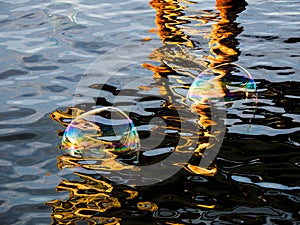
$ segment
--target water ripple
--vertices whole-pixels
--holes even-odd
[[[299,224],[299,171],[300,167],[299,142],[299,95],[300,50],[299,45],[299,0],[279,1],[254,1],[243,4],[235,21],[229,26],[222,26],[221,11],[212,2],[170,1],[165,5],[157,5],[157,1],[146,2],[142,0],[122,1],[68,0],[48,0],[40,2],[25,0],[1,0],[0,5],[0,67],[1,104],[0,113],[0,224],[65,224],[58,219],[50,218],[56,211],[71,216],[74,223],[99,223],[92,217],[103,216],[98,220],[118,223],[161,224]],[[181,170],[172,178],[156,185],[136,189],[108,183],[101,175],[83,174],[73,174],[72,170],[57,170],[57,156],[61,155],[57,147],[64,128],[49,119],[50,113],[73,106],[74,94],[79,81],[87,81],[80,94],[81,106],[87,110],[96,104],[103,106],[111,105],[123,86],[142,77],[154,78],[151,84],[141,83],[135,87],[127,88],[117,100],[117,104],[125,111],[129,101],[136,103],[131,116],[142,138],[151,135],[150,129],[155,129],[168,137],[160,148],[145,151],[143,157],[153,157],[168,154],[178,135],[185,133],[184,145],[194,138],[194,134],[188,130],[181,131],[176,125],[172,109],[165,110],[166,101],[160,101],[159,97],[167,90],[172,90],[175,96],[174,103],[185,106],[184,99],[194,76],[208,66],[207,61],[217,52],[224,54],[231,52],[238,63],[249,69],[257,84],[257,101],[237,101],[227,105],[226,134],[220,151],[215,161],[216,172],[212,177]],[[144,49],[140,52],[138,67],[123,68],[114,78],[104,84],[99,73],[85,75],[86,69],[100,56],[125,43]],[[163,115],[169,126],[150,125],[149,121],[157,115]],[[113,191],[105,194],[99,190],[105,182],[113,187]],[[187,45],[171,49],[164,45],[163,41]],[[67,192],[59,193],[55,190],[69,190],[77,186],[76,198]],[[111,69],[108,65],[100,69],[105,74]],[[159,76],[167,78],[166,84],[159,83]],[[93,198],[95,193],[105,197],[97,201]],[[149,95],[157,97],[136,102]],[[186,68],[179,68],[183,63],[190,66]],[[126,49],[126,55],[131,55],[131,49]],[[60,122],[69,123],[71,117]],[[103,213],[104,206],[111,207]],[[51,209],[45,202],[52,202]],[[156,69],[168,72],[151,71]],[[176,36],[173,40],[168,34]],[[159,60],[164,56],[161,66]],[[139,65],[146,62],[145,67]]]

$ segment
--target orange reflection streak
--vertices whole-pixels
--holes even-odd
[[[143,64],[143,68],[144,67],[154,72],[154,78],[160,78],[166,76],[174,71],[163,62],[165,60],[169,61],[173,61],[177,59],[184,60],[189,63],[193,62],[192,63],[200,65],[203,64],[203,60],[200,61],[195,59],[196,58],[187,53],[184,47],[190,48],[194,48],[195,46],[194,42],[190,38],[190,36],[185,34],[183,30],[189,29],[188,27],[183,25],[190,23],[191,20],[197,20],[202,24],[207,21],[204,17],[192,16],[188,16],[183,13],[186,7],[179,3],[184,2],[190,4],[195,4],[191,1],[165,0],[153,0],[148,3],[156,10],[156,18],[155,20],[157,28],[157,33],[161,40],[164,45],[171,45],[179,47],[174,53],[168,47],[166,48],[162,47],[154,50],[150,57],[152,60],[160,62],[162,64],[159,66],[154,66],[150,64]]]
[[[157,211],[158,209],[158,207],[155,203],[147,201],[148,202],[138,202],[137,204],[137,208],[141,210],[146,210],[150,211],[154,212],[152,211]]]
[[[189,164],[187,164],[184,168],[188,171],[195,174],[207,176],[214,176],[216,174],[217,170],[217,168],[215,167],[211,169],[201,168],[203,167],[196,166]]]
[[[188,36],[182,32],[182,30],[177,26],[188,23],[188,20],[183,19],[181,16],[183,16],[183,12],[184,8],[175,0],[153,0],[149,3],[157,12],[155,21],[157,26],[157,32],[161,39],[163,43],[170,44],[183,44],[189,47],[194,47],[194,43],[190,40]]]
[[[68,126],[69,122],[74,118],[78,116],[84,112],[85,111],[77,108],[69,108],[64,112],[65,111],[58,110],[50,114],[50,118],[55,121],[63,125],[64,126]],[[67,122],[65,121],[67,118]]]
[[[130,165],[127,166],[115,160],[116,156],[112,155],[108,155],[111,157],[109,158],[103,158],[98,160],[95,158],[90,158],[92,159],[86,158],[82,159],[69,156],[59,156],[58,158],[58,162],[57,164],[59,169],[71,168],[75,167],[79,167],[90,170],[102,170],[113,171],[128,170],[135,169],[135,167]],[[90,161],[89,164],[81,164],[88,161]]]
[[[182,223],[176,223],[170,222],[166,222],[167,225],[186,225]]]
[[[215,208],[215,205],[209,205],[197,204],[198,207],[204,208],[211,209]]]
[[[156,18],[156,24],[158,28],[158,34],[164,44],[184,45],[193,49],[194,43],[189,38],[189,36],[185,35],[178,27],[178,25],[183,24],[183,19],[191,18],[188,16],[184,16],[182,11],[183,7],[180,6],[178,1],[166,0],[165,1],[159,0],[154,0],[149,3],[157,11]],[[164,64],[164,60],[172,61],[180,59],[181,60],[185,60],[185,65],[194,63],[196,68],[203,64],[203,62],[196,61],[195,58],[190,57],[190,54],[183,48],[178,48],[176,52],[171,52],[169,48],[162,48],[154,50],[154,51],[150,56],[150,58],[161,63],[160,67],[149,64],[143,64],[143,67],[148,69],[154,72],[154,77],[160,85],[158,87],[162,96],[166,96],[169,100],[170,104],[174,104],[175,100],[171,97],[175,94],[172,87],[162,79],[170,74],[174,73],[173,69]],[[209,132],[202,132],[202,130],[217,124],[214,123],[206,113],[209,107],[204,101],[204,104],[193,105],[191,110],[199,115],[199,127],[201,131],[199,133],[187,138],[181,138],[185,141],[179,146],[177,146],[176,150],[182,152],[186,151],[192,144],[192,142],[197,142],[199,146],[195,149],[194,156],[197,157],[202,156],[201,151],[211,146],[207,143],[205,143],[205,137],[209,137]],[[217,171],[216,167],[209,169],[202,168],[196,165],[193,165],[189,163],[183,162],[183,164],[177,163],[179,167],[182,166],[188,171],[195,174],[199,174],[209,176],[214,176]],[[212,89],[210,90],[213,94],[218,93],[222,98],[225,94],[219,78],[216,78],[212,84]],[[203,18],[194,16],[193,18],[202,22]],[[204,137],[204,139],[202,138],[199,142],[199,137]],[[179,40],[178,36],[182,37]],[[206,96],[210,93],[205,93]],[[184,102],[184,97],[181,98]],[[183,42],[184,39],[187,42]]]
[[[129,196],[125,199],[132,199],[137,197],[138,196],[138,192],[137,191],[129,190],[125,190],[123,191],[129,194]]]
[[[211,32],[208,36],[210,40],[209,44],[211,55],[206,58],[210,61],[209,67],[214,67],[220,64],[232,62],[236,61],[240,53],[238,46],[239,43],[235,37],[242,32],[243,28],[235,21],[239,13],[243,11],[247,3],[244,1],[237,2],[232,0],[217,0],[216,7],[219,12],[219,18],[211,16],[210,20],[219,22],[213,24]],[[157,32],[164,45],[165,44],[184,45],[191,48],[195,47],[193,42],[188,37],[179,26],[186,23],[186,20],[195,19],[204,23],[208,22],[207,18],[195,16],[185,16],[183,10],[185,9],[175,0],[153,0],[149,3],[156,11],[156,18]],[[166,58],[170,61],[174,58],[180,58],[185,60],[189,57],[187,52],[177,52],[171,55],[168,49],[166,51],[162,50],[155,50],[149,57],[161,63],[160,67],[149,64],[143,64],[144,67],[154,72],[154,78],[159,79],[167,76],[172,73],[172,69],[163,63]],[[221,75],[210,80],[210,90],[205,90],[204,96],[208,97],[221,98],[226,95],[223,82],[220,80],[227,74],[219,69],[213,69]],[[203,102],[192,106],[191,110],[199,115],[199,126],[205,129],[210,127],[216,125],[216,122],[211,120],[207,114],[207,102]],[[161,95],[168,96],[171,104],[175,101],[171,97],[174,93],[173,89],[165,85],[169,85],[163,82],[159,87]],[[205,173],[202,169],[189,164],[185,167],[191,172],[196,173]],[[209,147],[206,143],[199,143],[198,148],[194,151],[197,156],[201,155],[201,151]],[[188,140],[184,145],[176,149],[182,149],[190,143]],[[212,175],[216,174],[213,171]]]
[[[236,38],[243,30],[236,21],[239,13],[245,10],[245,6],[248,4],[243,0],[239,1],[229,0],[217,0],[216,7],[220,13],[220,18],[219,22],[213,25],[213,29],[208,37],[212,40],[209,42],[210,50],[212,56],[207,57],[211,62],[211,67],[224,63],[227,63],[237,61],[239,54],[240,56],[240,51],[238,47],[239,43]]]

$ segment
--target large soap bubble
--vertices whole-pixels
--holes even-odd
[[[191,104],[198,103],[205,103],[212,102],[223,101],[227,102],[236,100],[245,99],[255,96],[256,92],[256,85],[254,80],[250,73],[246,69],[239,65],[231,63],[226,63],[206,70],[199,74],[195,79],[189,89],[187,96],[187,102]]]
[[[119,155],[133,153],[139,150],[140,142],[136,128],[130,118],[120,109],[113,107],[105,107],[99,108],[84,113],[73,120],[71,122],[66,129],[62,138],[61,148],[64,154],[70,155],[74,157],[82,157],[104,158],[112,155]]]

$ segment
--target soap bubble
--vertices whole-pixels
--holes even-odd
[[[227,64],[223,64],[206,70],[199,74],[195,79],[189,89],[187,96],[187,102],[192,104],[195,103],[202,103],[223,101],[228,102],[236,100],[245,99],[250,98],[256,94],[256,84],[252,76],[246,69],[241,66],[236,64],[229,63]]]
[[[104,158],[109,157],[112,155],[119,155],[133,153],[138,151],[140,146],[140,140],[136,128],[130,118],[121,110],[115,107],[104,107],[102,108],[98,108],[84,113],[73,120],[71,122],[66,129],[62,138],[61,150],[66,154],[75,157],[82,157]]]

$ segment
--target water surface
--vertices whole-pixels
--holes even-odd
[[[0,219],[3,224],[299,224],[299,168],[300,164],[299,145],[299,101],[300,63],[299,28],[300,14],[298,1],[243,1],[228,12],[222,7],[216,7],[214,2],[173,1],[165,4],[159,1],[99,1],[33,1],[0,1],[0,45],[1,55],[0,68],[1,104],[0,113],[0,180]],[[237,101],[226,108],[226,132],[220,151],[210,167],[211,173],[199,173],[184,168],[167,180],[148,186],[136,188],[112,182],[97,174],[85,170],[61,169],[61,153],[57,148],[60,144],[62,134],[72,115],[71,107],[88,110],[95,106],[106,106],[116,104],[125,111],[129,103],[135,103],[138,107],[133,110],[130,115],[142,138],[149,136],[149,121],[156,116],[165,118],[164,130],[155,130],[169,134],[160,147],[164,148],[178,145],[178,110],[189,113],[183,97],[194,80],[189,74],[200,72],[208,67],[222,62],[236,62],[249,70],[257,85],[257,102]],[[122,58],[106,59],[96,71],[90,71],[91,65],[117,47],[132,60],[131,64]],[[190,139],[195,143],[205,132],[200,130],[195,134],[191,124],[190,136],[181,143],[184,148]],[[123,65],[108,81],[103,78],[116,66]],[[198,164],[199,158],[191,158],[190,165]],[[125,85],[134,83],[119,95]],[[71,159],[70,166],[78,163]],[[171,96],[168,103],[165,96]],[[79,83],[82,89],[77,88]]]

